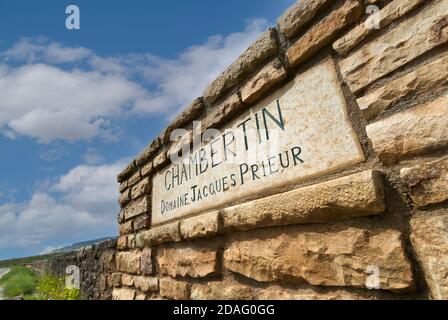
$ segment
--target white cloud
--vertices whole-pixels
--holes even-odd
[[[32,246],[38,246],[45,242],[52,241],[64,242],[64,238],[69,242],[74,239],[88,239],[116,233],[116,217],[119,209],[117,203],[118,192],[116,185],[116,176],[125,163],[121,162],[110,165],[94,166],[83,165],[76,167],[66,174],[60,177],[45,190],[41,188],[33,194],[30,200],[25,203],[10,203],[0,206],[0,248],[16,248]]]
[[[67,63],[79,61],[87,58],[92,55],[91,51],[82,47],[64,47],[58,43],[49,43],[45,38],[42,37],[38,38],[23,38],[2,54],[3,58],[7,60],[18,61],[24,61],[28,63],[41,62],[60,64],[58,63]]]
[[[97,137],[116,142],[116,130],[111,125],[111,120],[126,116],[137,116],[155,114],[170,117],[202,93],[203,89],[253,42],[266,26],[266,20],[255,19],[249,22],[244,32],[233,33],[225,37],[221,36],[210,37],[206,43],[188,48],[175,59],[165,59],[149,54],[131,54],[123,56],[101,57],[94,54],[91,50],[80,47],[66,47],[58,43],[54,43],[42,38],[21,40],[11,48],[0,53],[0,132],[11,139],[21,135],[37,139],[41,143],[48,143],[58,140],[72,142],[80,140],[90,140]]]
[[[262,19],[256,19],[249,22],[246,28],[243,32],[230,34],[227,37],[217,36],[210,37],[205,44],[191,47],[187,49],[174,60],[161,59],[150,55],[146,55],[143,62],[137,62],[138,69],[149,82],[158,84],[158,89],[155,93],[155,96],[144,104],[137,105],[136,109],[140,111],[150,111],[157,106],[161,107],[175,112],[202,94],[203,90],[253,42],[267,26],[266,20]]]
[[[107,122],[107,118],[119,115],[127,107],[139,99],[144,99],[145,91],[141,86],[124,78],[113,75],[105,75],[98,72],[76,70],[66,71],[53,66],[41,64],[33,64],[15,68],[4,67],[0,69],[0,123],[0,127],[6,127],[18,134],[36,138],[43,143],[48,143],[58,139],[62,139],[71,142],[78,140],[89,140],[101,134],[104,126]]]

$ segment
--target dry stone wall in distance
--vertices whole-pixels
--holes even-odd
[[[80,298],[86,300],[111,300],[113,288],[117,286],[121,285],[121,273],[116,272],[116,264],[115,259],[117,243],[117,239],[110,239],[94,245],[70,252],[62,253],[48,259],[33,262],[32,266],[35,271],[40,274],[48,273],[60,277],[67,277],[70,267],[77,267],[79,270]],[[77,274],[70,274],[76,279]]]
[[[120,233],[115,257],[116,269],[104,282],[116,300],[183,299],[448,299],[448,0],[339,0],[301,0],[286,11],[275,28],[267,30],[158,136],[118,177],[121,209],[118,218]],[[183,147],[191,145],[196,132],[204,133],[211,128],[219,129],[222,135],[191,154],[191,167],[170,161]],[[254,147],[264,148],[274,141],[270,135],[272,127],[279,136],[277,152],[258,161],[244,160]],[[171,143],[170,135],[176,129],[185,129],[182,139]],[[234,160],[231,164],[220,163],[215,155],[224,152]],[[380,9],[375,17],[370,14],[372,8]],[[193,121],[201,121],[201,126],[193,128]],[[259,128],[258,136],[247,132]]]

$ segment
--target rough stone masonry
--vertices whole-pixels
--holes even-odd
[[[112,293],[112,298],[118,300],[181,299],[448,299],[448,26],[448,0],[344,0],[299,0],[279,18],[277,26],[266,31],[160,134],[118,176],[121,210],[118,216],[120,234],[114,255],[115,267],[101,276],[101,290]],[[366,13],[366,7],[373,4],[379,8],[378,28],[372,28],[373,18]],[[211,128],[220,132],[201,144],[193,143],[198,132],[202,142]],[[184,129],[181,139],[170,141],[171,134],[177,129]],[[193,121],[200,121],[200,127],[193,127]],[[178,163],[173,155],[181,156]]]

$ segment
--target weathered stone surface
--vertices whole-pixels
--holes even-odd
[[[251,288],[237,283],[219,282],[210,282],[206,284],[196,284],[192,285],[191,292],[191,299],[194,300],[252,300],[254,295]]]
[[[120,224],[124,223],[125,219],[124,212],[125,214],[124,210],[121,210],[118,215],[117,220],[119,224]]]
[[[287,38],[291,38],[297,35],[318,13],[324,9],[334,1],[328,0],[299,0],[292,6],[278,19],[278,23],[279,29]]]
[[[141,277],[135,277],[134,280],[134,284],[136,288],[144,292],[157,291],[159,290],[159,279],[154,277],[143,277],[139,276]]]
[[[128,221],[128,222],[121,224],[119,228],[120,234],[121,235],[125,235],[133,232],[133,221]]]
[[[110,287],[118,287],[122,286],[122,274],[120,273],[113,273],[109,275],[107,279],[108,285]]]
[[[174,163],[155,174],[153,179],[152,204],[152,222],[153,226],[182,217],[225,207],[243,199],[260,197],[264,193],[273,193],[273,190],[314,177],[320,176],[350,167],[365,160],[364,154],[357,135],[348,116],[345,98],[332,59],[326,59],[306,71],[243,114],[235,118],[220,130],[222,135],[213,141],[214,156],[211,156],[212,141],[203,145],[203,149],[198,146],[180,163]],[[204,156],[200,152],[205,152],[203,163],[207,163],[205,170],[201,174],[198,163],[190,165],[188,160]],[[180,184],[173,178],[177,175],[182,176],[182,171],[191,171],[191,178],[185,180]],[[227,138],[225,143],[232,152],[227,151],[228,161],[225,161],[224,134]],[[259,121],[261,132],[257,130],[257,116]],[[229,134],[235,135],[233,140],[229,138]],[[246,130],[241,127],[244,123]]]
[[[137,231],[138,231],[149,228],[150,226],[150,216],[148,215],[145,215],[135,218],[134,223],[134,230]]]
[[[115,250],[109,249],[111,250],[105,250],[101,255],[101,270],[104,272],[113,272],[116,270],[115,255]]]
[[[138,166],[142,166],[143,165],[156,154],[157,151],[160,147],[160,140],[157,136],[143,151],[143,152],[138,155],[135,161]]]
[[[132,200],[134,200],[140,197],[140,196],[149,194],[149,193],[151,189],[151,182],[148,176],[145,178],[144,178],[133,187],[132,188],[131,194],[132,196]]]
[[[135,234],[131,234],[127,236],[127,248],[130,249],[134,249],[136,248],[135,239]]]
[[[122,277],[122,282],[124,286],[126,286],[130,287],[134,285],[134,277],[131,275],[127,274],[123,274]]]
[[[115,300],[134,300],[136,293],[134,290],[126,288],[114,288],[113,293],[112,299]]]
[[[383,120],[368,125],[366,129],[368,135],[372,142],[374,150],[382,161],[387,162],[392,162],[407,157],[423,154],[448,146],[448,128],[446,121],[448,114],[448,96],[444,96],[430,103],[401,112]]]
[[[342,75],[347,82],[352,91],[356,93],[371,83],[393,71],[439,45],[445,43],[448,39],[448,0],[430,1],[425,8],[416,15],[399,23],[384,34],[380,36],[373,41],[361,47],[339,63]]]
[[[359,292],[360,290],[354,292],[346,291],[348,290],[334,289],[329,290],[327,289],[311,288],[294,290],[281,288],[269,288],[265,289],[261,289],[256,295],[256,300],[376,300],[380,298],[372,292]],[[390,300],[390,295],[385,298]]]
[[[121,193],[128,187],[127,180],[124,181],[119,184],[119,192]]]
[[[448,70],[448,55],[431,63],[422,66],[410,73],[396,79],[390,82],[384,86],[365,96],[357,100],[360,108],[363,112],[366,119],[370,120],[381,114],[384,111],[392,107],[401,101],[412,98],[416,95],[420,94],[424,94],[438,88],[443,90],[448,84],[448,79],[446,70]]]
[[[139,199],[133,201],[125,208],[124,209],[124,216],[126,220],[127,220],[136,216],[149,212],[150,198],[145,196]]]
[[[116,251],[117,243],[116,239],[111,239],[81,249],[56,255],[47,259],[34,262],[33,267],[38,270],[60,276],[65,276],[67,266],[75,266],[79,267],[80,280],[80,292],[82,299],[93,300],[105,299],[112,300],[112,280],[108,278],[116,272],[115,261],[114,257]]]
[[[170,224],[157,227],[151,229],[137,234],[137,239],[136,239],[138,247],[159,245],[160,244],[168,242],[173,242],[180,241],[181,239],[179,228],[179,222],[175,222]]]
[[[140,171],[136,170],[138,171],[134,173],[128,180],[128,185],[130,188],[134,185],[141,180],[141,178]]]
[[[150,248],[147,248],[143,249],[141,257],[141,274],[145,276],[152,275],[154,271],[152,259],[152,251]]]
[[[113,300],[134,300],[136,293],[134,290],[126,288],[115,288],[113,291]]]
[[[201,123],[203,132],[208,129],[218,129],[220,125],[239,112],[244,108],[244,104],[241,101],[237,94],[232,94],[214,107],[210,114],[209,114],[203,119]]]
[[[382,29],[389,25],[415,8],[427,0],[394,0],[378,12],[378,16],[372,15],[363,23],[353,29],[333,44],[333,48],[341,55],[345,55],[358,44],[370,35],[378,31],[376,28],[372,27],[375,23],[379,23],[379,29]]]
[[[128,273],[133,274],[139,274],[140,272],[140,262],[141,254],[138,250],[133,252],[118,252],[116,255],[117,270],[119,271]]]
[[[164,150],[161,150],[159,154],[154,158],[153,162],[153,166],[154,170],[158,170],[169,163],[169,159],[167,155],[167,150],[163,149]]]
[[[287,71],[283,66],[280,60],[276,59],[267,65],[262,69],[259,72],[246,82],[246,84],[242,87],[241,92],[242,101],[249,104],[255,102],[274,85],[285,79],[287,75]]]
[[[167,156],[171,159],[172,162],[175,162],[172,160],[177,160],[182,155],[182,151],[186,149],[186,150],[190,150],[190,145],[193,141],[193,131],[191,130],[186,131],[182,130],[184,132],[176,132],[176,134],[172,133],[170,141],[171,141],[170,147],[169,148],[167,152]],[[180,133],[183,136],[179,136]]]
[[[318,223],[360,216],[378,215],[384,212],[385,205],[382,175],[377,171],[368,170],[360,173],[283,193],[228,208],[222,211],[223,227],[227,229],[246,230],[264,226],[306,223]]]
[[[180,221],[180,234],[183,239],[192,239],[196,238],[209,237],[217,234],[220,230],[220,215],[219,211],[214,211],[202,215],[184,220]]]
[[[117,249],[122,250],[127,249],[127,236],[123,235],[125,236],[120,236],[117,241]]]
[[[154,171],[153,165],[154,164],[150,161],[143,166],[141,170],[141,176],[144,177],[148,176],[149,175]]]
[[[107,288],[107,279],[106,275],[102,274],[100,274],[98,284],[99,290],[103,292],[107,290],[108,286]]]
[[[199,278],[215,274],[218,268],[217,261],[217,247],[191,244],[186,245],[163,248],[159,248],[157,251],[156,257],[160,274],[165,276],[169,275],[173,277],[179,276],[184,277],[188,276],[195,278]]]
[[[142,231],[140,232],[135,234],[135,238],[136,246],[137,248],[142,249],[144,248],[146,244],[145,243],[145,233],[149,232],[147,231]]]
[[[422,164],[409,168],[405,168],[401,169],[401,179],[408,189],[410,197],[415,204],[420,207],[424,207],[428,205],[441,203],[448,200],[448,157],[431,162]]]
[[[117,176],[117,180],[120,184],[135,172],[137,168],[135,161],[130,162],[132,163],[127,164],[129,165]]]
[[[226,90],[233,86],[246,75],[251,72],[263,62],[277,53],[278,45],[276,37],[276,33],[274,29],[269,29],[262,35],[230,66],[211,84],[208,87],[204,92],[204,99],[207,103],[212,104],[215,102],[224,94]]]
[[[309,31],[287,50],[286,55],[290,66],[296,66],[307,60],[313,55],[332,41],[339,35],[340,31],[355,23],[363,14],[363,5],[357,0],[347,0],[341,7],[331,13],[321,21],[314,26]]]
[[[146,295],[142,294],[139,294],[135,297],[135,301],[145,301],[147,299]]]
[[[189,286],[188,282],[178,281],[171,278],[161,278],[159,281],[160,295],[167,298],[177,300],[188,300],[190,292],[189,290]]]
[[[441,212],[423,213],[415,214],[411,219],[411,241],[418,260],[421,266],[432,297],[434,299],[439,299],[448,300],[448,212],[442,210]]]
[[[195,120],[198,120],[204,111],[204,106],[202,98],[198,98],[194,101],[177,116],[168,126],[166,130],[165,129],[160,138],[165,145],[170,141],[171,133],[173,130],[184,127],[188,125]]]
[[[130,191],[129,189],[125,189],[120,195],[118,201],[121,207],[125,207],[131,200],[131,196]]]
[[[224,254],[224,265],[228,269],[258,281],[265,282],[284,280],[304,280],[312,285],[325,286],[341,286],[366,287],[368,276],[367,270],[371,265],[379,268],[379,274],[380,288],[384,290],[400,291],[413,290],[414,283],[411,265],[405,255],[405,249],[399,232],[392,230],[370,230],[353,227],[320,225],[315,225],[304,228],[291,228],[280,230],[257,230],[257,234],[234,234]]]

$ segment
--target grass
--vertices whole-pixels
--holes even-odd
[[[26,300],[78,300],[80,295],[79,289],[67,289],[65,286],[65,279],[62,277],[57,277],[49,274],[45,274],[41,276],[37,276],[31,269],[20,266],[11,267],[11,271],[5,275],[0,280],[0,284],[4,289],[3,293],[6,298],[12,298],[21,296]]]
[[[28,257],[5,260],[0,261],[0,268],[3,267],[7,267],[11,268],[15,266],[19,266],[27,264],[30,264],[37,261],[45,260],[61,255],[61,253],[53,253],[51,254],[36,256]]]
[[[28,295],[34,293],[37,285],[37,278],[35,274],[31,269],[24,267],[13,267],[9,273],[3,276],[0,280],[0,284],[4,289],[3,293],[5,297],[10,298]]]
[[[65,287],[65,281],[63,277],[56,277],[52,275],[48,274],[44,274],[39,278],[35,294],[30,296],[26,296],[24,300],[78,300],[81,292],[77,289],[69,289]]]

